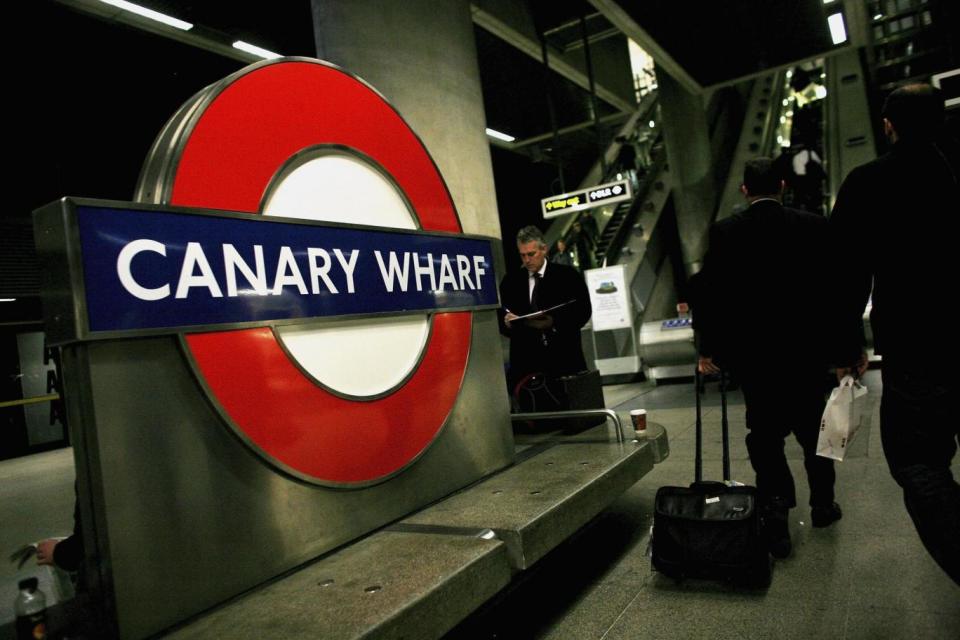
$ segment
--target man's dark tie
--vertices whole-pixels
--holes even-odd
[[[532,311],[539,311],[540,307],[538,298],[540,283],[541,283],[542,275],[538,272],[533,274],[534,281],[534,285],[531,296],[531,302],[530,306]]]

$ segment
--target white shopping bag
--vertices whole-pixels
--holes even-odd
[[[833,390],[827,403],[822,417],[817,447],[817,455],[841,461],[861,424],[867,405],[867,388],[848,374],[840,382],[839,386]]]

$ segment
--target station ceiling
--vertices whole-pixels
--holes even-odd
[[[703,87],[721,84],[771,68],[823,54],[833,48],[826,16],[837,12],[839,3],[832,1],[826,4],[821,0],[739,0],[723,2],[660,0],[631,1],[621,0],[618,5],[639,25],[688,73]]]
[[[625,43],[624,21],[636,23],[699,87],[709,87],[799,59],[815,56],[831,48],[825,15],[836,10],[818,0],[739,0],[712,2],[700,0],[477,0],[476,6],[495,12],[500,4],[522,5],[538,32],[545,34],[552,54],[563,52],[576,57],[584,52],[581,19],[592,44],[603,38],[618,38]],[[213,41],[244,40],[285,55],[315,56],[311,0],[287,0],[265,4],[227,1],[141,0],[137,3],[196,24],[194,32]],[[522,140],[551,130],[545,92],[546,79],[537,60],[479,26],[477,40],[485,105],[491,127],[509,132]],[[548,74],[558,127],[564,127],[592,119],[593,107],[586,89],[555,73]],[[622,110],[623,105],[612,105],[601,96],[596,107],[601,119]],[[100,4],[95,0],[61,0],[61,4],[87,9]]]
[[[578,169],[589,164],[583,154],[596,156],[629,114],[623,101],[612,100],[599,79],[597,99],[591,99],[584,74],[578,79],[556,70],[545,71],[542,61],[530,56],[530,50],[539,51],[538,31],[547,39],[549,55],[578,60],[585,57],[584,36],[592,47],[605,40],[616,40],[626,46],[627,25],[634,24],[655,42],[655,49],[669,59],[673,69],[703,89],[828,50],[831,46],[825,18],[824,0],[737,0],[726,2],[693,0],[474,0],[474,7],[495,14],[507,7],[515,13],[525,14],[532,23],[526,43],[508,42],[478,23],[475,30],[485,108],[489,127],[517,137],[514,149],[534,162],[561,162]],[[226,46],[238,38],[284,55],[315,56],[312,0],[287,0],[267,4],[214,0],[137,0],[140,5],[194,23],[192,36]],[[40,0],[110,20],[119,12],[96,0]],[[575,129],[558,139],[551,138],[553,127]],[[595,118],[603,121],[597,126],[589,126]]]
[[[35,277],[31,249],[13,241],[28,230],[31,210],[64,195],[90,195],[112,199],[130,199],[144,156],[157,133],[177,107],[197,90],[251,62],[231,55],[230,43],[238,38],[284,55],[315,56],[312,0],[285,0],[265,4],[217,0],[138,0],[138,4],[195,23],[190,42],[118,17],[121,12],[97,0],[34,0],[17,6],[15,18],[33,44],[26,63],[10,63],[10,129],[7,151],[15,160],[9,180],[13,185],[3,219],[17,234],[4,229],[6,260],[0,274],[0,289],[13,277]],[[629,113],[629,105],[599,82],[597,99],[591,99],[584,72],[546,69],[539,57],[539,33],[544,34],[551,59],[565,56],[574,62],[585,54],[584,32],[591,48],[626,42],[623,23],[639,23],[668,56],[703,87],[823,50],[826,35],[821,0],[741,0],[711,3],[699,0],[496,0],[474,0],[475,36],[488,126],[517,136],[516,144],[491,147],[501,218],[512,217],[511,225],[538,221],[539,198],[575,187]],[[524,42],[508,41],[477,20],[477,7],[487,10],[505,7],[524,13],[532,23]],[[547,96],[552,99],[556,125],[571,130],[555,139]],[[141,124],[118,135],[118,124],[133,120]],[[602,124],[594,126],[595,112]]]

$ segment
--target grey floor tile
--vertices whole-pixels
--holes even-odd
[[[852,460],[837,465],[837,495],[847,520],[857,522],[859,526],[850,534],[872,536],[884,531],[913,532],[913,526],[903,502],[902,491],[890,475],[885,463],[881,460],[858,461]]]
[[[729,587],[691,582],[678,585],[658,575],[627,608],[605,636],[603,640],[719,639],[782,640],[839,637],[832,632],[845,624],[845,613],[831,608],[823,609],[812,606],[802,600],[787,602],[771,599],[762,593],[731,591]]]
[[[916,611],[960,617],[960,587],[954,584],[931,558],[912,530],[904,531],[899,528],[880,535],[862,539],[849,551],[857,573],[856,580],[850,583],[850,607],[865,609]]]
[[[676,437],[693,428],[693,422],[687,415],[672,415],[668,412],[661,411],[659,412],[651,412],[647,415],[649,421],[660,424],[666,428],[672,437]]]
[[[853,608],[848,612],[846,628],[843,636],[835,636],[850,640],[955,640],[960,637],[960,616],[943,613],[874,607],[867,608]]]
[[[570,608],[550,625],[549,629],[539,637],[545,640],[565,640],[573,638],[601,638],[615,623],[622,613],[644,588],[649,577],[649,565],[641,562],[641,566],[627,570],[620,570],[600,584],[592,585],[577,602],[575,606]]]
[[[654,383],[636,383],[632,384],[610,385],[603,386],[603,391],[606,407],[618,408],[622,405],[634,402],[638,398],[656,387]]]

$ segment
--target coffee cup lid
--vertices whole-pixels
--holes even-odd
[[[646,410],[644,409],[634,409],[630,411],[630,415],[644,415],[646,414]]]

